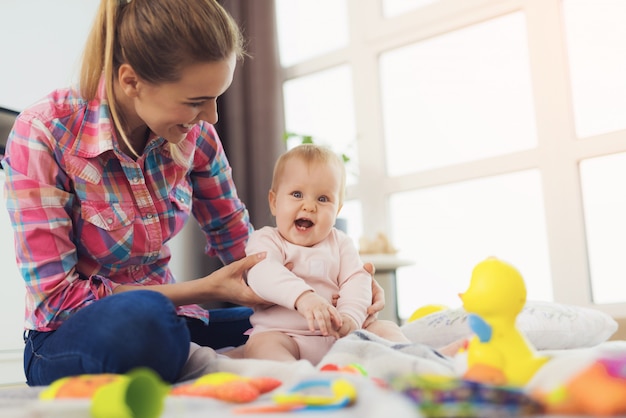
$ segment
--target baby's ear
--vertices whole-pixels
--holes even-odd
[[[270,190],[268,194],[268,198],[270,210],[273,216],[275,216],[276,212],[276,193],[272,190]]]

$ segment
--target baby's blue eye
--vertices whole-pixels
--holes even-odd
[[[329,200],[327,196],[322,196],[317,199],[321,202],[328,202]]]
[[[302,198],[302,193],[297,191],[292,193],[292,196],[296,198]]]

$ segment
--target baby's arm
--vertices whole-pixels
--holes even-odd
[[[367,310],[372,302],[372,277],[364,268],[357,250],[349,237],[340,234],[340,270],[338,283],[339,285],[339,297],[337,301],[337,308],[341,315],[343,322],[341,329],[338,329],[339,333],[343,336],[357,329],[361,329],[367,316]]]
[[[295,305],[296,309],[307,321],[310,331],[315,331],[318,327],[324,336],[332,335],[330,336],[340,337],[338,332],[342,327],[342,319],[337,310],[329,301],[312,291],[307,291],[300,295],[296,301]]]
[[[247,282],[250,288],[259,296],[268,302],[291,309],[295,309],[295,303],[298,297],[307,291],[311,291],[312,287],[298,277],[285,266],[286,258],[280,236],[271,228],[265,227],[255,231],[250,237],[246,249],[247,254],[266,252],[266,259],[256,265],[247,272]]]

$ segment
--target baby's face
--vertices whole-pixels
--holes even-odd
[[[313,246],[327,237],[333,227],[340,208],[339,195],[341,176],[340,169],[330,164],[316,163],[308,164],[299,159],[292,159],[287,162],[281,179],[275,192],[270,192],[270,206],[272,213],[276,218],[276,223],[279,231],[283,238],[294,244],[304,246]]]

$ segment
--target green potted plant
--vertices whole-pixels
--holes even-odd
[[[313,136],[305,134],[301,134],[292,132],[285,132],[283,135],[283,139],[286,143],[292,138],[299,138],[299,142],[302,144],[314,144],[315,142]],[[350,162],[350,157],[344,153],[339,153],[340,156],[345,163]]]

